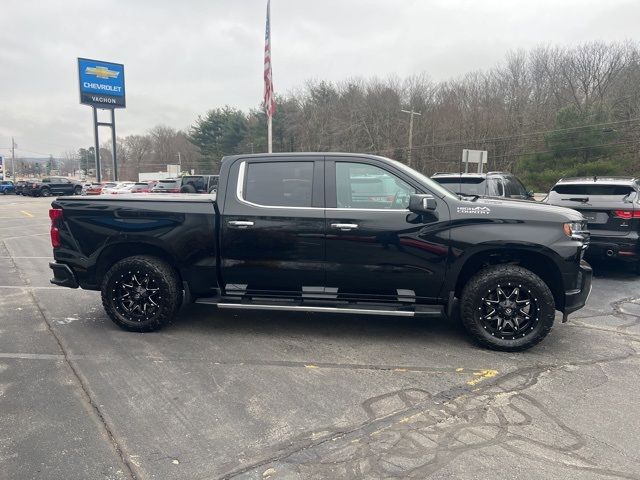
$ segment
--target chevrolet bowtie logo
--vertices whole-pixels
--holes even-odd
[[[107,67],[101,66],[97,66],[95,67],[86,67],[85,73],[90,75],[94,75],[99,78],[104,79],[118,78],[120,72],[111,70]]]

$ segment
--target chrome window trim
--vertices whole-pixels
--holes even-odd
[[[302,210],[326,210],[322,207],[302,207],[277,205],[266,205],[258,204],[248,201],[244,197],[244,193],[243,189],[246,172],[246,161],[242,161],[239,166],[238,179],[236,193],[237,200],[241,203],[250,206],[259,208],[282,209],[291,210],[289,209]],[[310,163],[313,163],[313,161],[306,161]]]

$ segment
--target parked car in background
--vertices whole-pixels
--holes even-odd
[[[94,195],[99,194],[103,187],[102,183],[94,182],[90,182],[92,183],[84,184],[82,190],[81,195]]]
[[[218,185],[218,175],[191,175],[178,178],[159,180],[155,187],[152,190],[153,193],[216,193]]]
[[[510,173],[502,172],[489,172],[485,174],[473,173],[436,173],[431,178],[449,190],[459,195],[468,196],[491,197],[497,197],[513,199],[533,200],[533,192],[527,191],[523,184],[517,177]]]
[[[13,182],[11,181],[3,180],[5,181],[0,181],[0,193],[4,195],[8,194],[12,194],[15,193],[15,187]]]
[[[586,219],[591,236],[591,243],[585,255],[591,257],[612,258],[634,263],[638,273],[640,272],[640,179],[629,177],[590,177],[588,178],[568,178],[559,180],[553,187],[543,202],[553,205],[569,207],[580,212]]]
[[[171,179],[163,179],[159,180],[155,186],[151,190],[152,193],[180,193],[181,182],[180,179],[173,178]]]
[[[23,193],[24,186],[25,186],[27,182],[24,180],[18,180],[14,185],[14,191],[16,195],[22,195]]]
[[[116,182],[94,182],[83,190],[83,194],[88,195],[98,195],[102,194],[104,188],[110,188],[115,186]]]
[[[394,205],[404,202],[409,196],[411,191],[403,189],[403,185],[398,185],[393,178],[387,175],[358,175],[356,174],[350,177],[350,193],[346,198],[340,199],[341,204],[348,205],[352,207],[356,205],[361,208],[380,209],[394,208]],[[295,188],[304,188],[304,185],[296,185],[294,181],[287,181],[285,188],[295,195]],[[348,189],[341,189],[341,192],[346,195]]]
[[[104,186],[101,193],[104,194],[110,194],[127,193],[129,192],[119,191],[125,189],[134,184],[134,182],[118,182],[108,187]]]
[[[38,196],[47,197],[52,195],[56,196],[63,195],[80,195],[82,191],[82,185],[76,181],[63,177],[44,177],[40,180],[32,180],[27,182],[23,189],[23,195]]]
[[[151,190],[151,182],[136,182],[135,184],[130,187],[129,192],[132,193],[149,193]]]
[[[213,193],[217,192],[218,181],[219,175],[192,175],[190,176],[185,176],[181,177],[180,193]]]

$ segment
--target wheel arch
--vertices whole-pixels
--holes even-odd
[[[562,275],[559,267],[551,257],[540,251],[523,246],[511,248],[489,248],[478,251],[469,256],[461,266],[453,289],[455,296],[459,298],[465,285],[477,272],[488,266],[506,264],[516,264],[531,271],[542,279],[549,287],[553,295],[556,309],[562,311],[564,307],[565,299]]]
[[[174,256],[165,249],[155,244],[136,241],[137,242],[121,242],[113,243],[104,248],[96,260],[95,275],[96,284],[100,285],[106,273],[115,263],[126,258],[139,255],[145,255],[159,258],[167,262],[176,272],[181,283],[182,280],[179,264]]]

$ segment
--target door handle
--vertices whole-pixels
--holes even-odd
[[[254,221],[244,221],[239,220],[235,221],[229,221],[228,224],[229,226],[244,229],[254,225]]]
[[[349,231],[358,228],[358,224],[344,223],[335,223],[331,224],[331,228],[339,229],[342,231]]]

